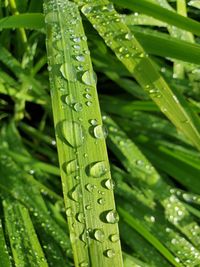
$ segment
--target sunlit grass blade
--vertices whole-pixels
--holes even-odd
[[[82,7],[82,11],[95,27],[98,32],[104,39],[108,46],[110,46],[120,60],[132,74],[160,108],[163,113],[176,125],[199,150],[200,148],[200,133],[199,131],[200,127],[199,118],[194,114],[192,112],[187,105],[186,101],[177,93],[179,92],[174,93],[156,69],[153,63],[138,42],[130,32],[129,28],[120,20],[120,17],[114,9],[112,5],[107,1],[100,1],[96,4],[88,4]],[[98,18],[95,17],[98,13]],[[108,22],[103,24],[106,20]]]
[[[192,241],[196,246],[200,246],[199,238],[200,234],[200,227],[193,219],[187,211],[183,204],[173,195],[171,193],[170,189],[172,189],[160,175],[138,148],[119,127],[110,117],[106,116],[105,123],[110,131],[109,139],[108,140],[108,144],[111,149],[121,161],[127,170],[136,181],[139,179],[139,183],[145,188],[149,188],[150,186],[154,198],[158,200],[163,206],[165,210],[165,215],[168,221],[176,227]],[[194,230],[196,234],[196,238],[191,234]]]
[[[48,267],[48,265],[34,229],[31,219],[28,212],[26,208],[17,202],[13,202],[13,199],[6,198],[3,202],[4,210],[7,232],[8,230],[9,239],[11,244],[12,252],[14,260],[16,266],[22,266],[31,265],[29,266],[37,265],[43,267]]]
[[[85,36],[78,9],[74,3],[67,1],[63,2],[51,1],[45,1],[44,12],[45,10],[45,19],[47,26],[47,53],[49,62],[52,102],[57,139],[57,145],[59,157],[66,211],[68,218],[70,233],[74,256],[76,266],[92,265],[93,266],[122,266],[122,258],[120,245],[119,241],[113,243],[110,239],[110,235],[119,235],[117,226],[118,218],[115,207],[112,189],[112,181],[110,175],[108,160],[106,151],[105,138],[106,133],[103,127],[99,108],[96,90],[96,84]]]

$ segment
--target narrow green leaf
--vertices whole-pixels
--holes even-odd
[[[120,207],[118,207],[119,212],[127,223],[128,224],[131,226],[138,232],[143,236],[162,254],[167,258],[169,262],[171,262],[174,266],[178,267],[182,266],[182,265],[175,261],[174,256],[170,253],[168,249],[162,245],[162,243],[158,240],[149,232],[135,219],[127,212],[122,208]]]
[[[22,28],[38,30],[44,28],[44,21],[43,14],[39,13],[26,13],[24,14],[15,15],[11,16],[8,16],[4,18],[0,19],[0,30],[8,28],[14,29],[12,28]]]
[[[114,234],[118,236],[118,217],[115,207],[112,186],[112,182],[110,174],[105,142],[105,137],[106,133],[102,123],[97,96],[95,79],[80,15],[78,9],[74,3],[67,1],[58,4],[57,0],[53,1],[46,0],[44,8],[45,16],[45,21],[47,25],[47,53],[49,62],[52,102],[57,139],[57,143],[66,211],[68,218],[69,228],[75,263],[76,266],[109,266],[113,264],[115,266],[122,266],[122,259],[120,241],[114,242],[110,241],[110,235]]]
[[[31,220],[28,212],[26,208],[22,205],[8,198],[3,201],[4,211],[5,215],[6,225],[8,232],[12,250],[13,256],[15,263],[15,265],[19,266],[34,265],[44,267],[48,267],[48,265],[45,258],[36,234]]]
[[[1,250],[0,257],[0,264],[4,267],[11,267],[11,263],[10,261],[9,254],[6,243],[5,244],[5,239],[3,230],[2,226],[2,222],[0,220],[0,252]]]
[[[151,16],[157,19],[167,23],[178,27],[187,31],[189,31],[197,35],[200,35],[200,23],[192,19],[188,18],[187,18],[176,13],[168,10],[155,4],[149,2],[145,0],[139,0],[141,1],[133,0],[114,0],[113,2],[123,7],[128,8],[134,11],[140,12],[147,15]]]
[[[131,33],[129,29],[121,20],[119,15],[115,10],[112,4],[109,4],[108,0],[102,0],[97,3],[87,4],[82,7],[82,11],[102,37],[115,53],[119,59],[136,79],[144,89],[156,103],[164,114],[176,125],[199,150],[200,148],[200,123],[199,119],[190,109],[187,105],[187,102],[182,98],[178,92],[174,93],[155,67],[154,64],[138,42]]]

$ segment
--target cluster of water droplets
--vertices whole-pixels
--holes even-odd
[[[194,267],[199,265],[200,261],[200,255],[198,250],[190,243],[184,238],[176,234],[177,235],[174,235],[172,234],[173,236],[170,243],[168,244],[169,248],[173,251],[176,256],[175,259],[178,262],[183,262],[189,266]],[[168,228],[166,228],[166,233],[168,233],[170,235],[172,232],[172,229]]]
[[[66,210],[66,214],[70,225],[70,237],[72,244],[77,245],[80,240],[85,248],[91,242],[97,242],[97,246],[105,242],[103,255],[108,258],[113,258],[116,254],[113,244],[119,241],[119,233],[105,233],[102,227],[92,229],[88,228],[86,215],[92,211],[96,204],[100,211],[99,220],[99,226],[106,223],[108,227],[118,222],[119,218],[117,211],[111,207],[106,201],[106,194],[114,189],[114,182],[109,176],[109,166],[107,160],[101,160],[93,161],[85,166],[81,165],[79,158],[89,158],[88,153],[79,156],[81,150],[83,151],[82,147],[87,145],[87,139],[93,138],[95,146],[99,142],[107,137],[108,132],[105,126],[95,117],[88,120],[88,129],[82,122],[84,119],[82,114],[89,111],[95,101],[95,96],[96,76],[91,67],[91,63],[89,57],[89,51],[87,47],[87,38],[80,30],[80,18],[78,9],[74,8],[74,3],[70,2],[66,5],[60,0],[56,2],[50,1],[51,8],[46,7],[46,12],[45,20],[52,31],[52,45],[55,56],[48,59],[51,79],[51,84],[53,88],[58,88],[63,109],[69,109],[73,116],[74,120],[63,120],[57,124],[57,136],[62,142],[65,145],[73,151],[74,156],[69,161],[62,163],[62,169],[66,176],[74,177],[72,185],[67,194],[68,202]],[[83,171],[88,177],[87,183],[83,184],[81,175]],[[80,267],[89,266],[88,260],[83,260],[79,264]],[[94,198],[95,204],[87,201]],[[54,70],[57,75],[53,78]],[[67,187],[63,181],[63,188]],[[83,193],[85,198],[83,202]]]
[[[82,11],[88,18],[92,23],[94,28],[96,28],[101,36],[103,37],[107,45],[115,50],[117,56],[120,60],[132,58],[138,59],[138,62],[143,58],[149,57],[143,50],[135,39],[134,36],[128,28],[121,24],[123,22],[122,18],[115,10],[113,4],[101,5],[100,6],[98,2],[96,5],[86,5],[82,7]],[[119,23],[117,32],[113,26],[115,25]],[[120,46],[116,44],[121,44]]]

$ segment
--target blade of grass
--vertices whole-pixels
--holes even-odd
[[[45,258],[36,234],[31,220],[28,212],[26,208],[19,203],[15,202],[11,199],[7,198],[7,199],[3,201],[4,210],[6,225],[7,231],[8,229],[9,239],[11,244],[12,252],[15,264],[20,266],[33,265],[38,265],[42,267],[47,267],[48,265]],[[27,252],[28,249],[28,254]]]
[[[185,30],[193,33],[197,35],[200,35],[200,23],[192,19],[188,18],[185,17],[157,5],[149,2],[145,0],[141,0],[139,3],[137,0],[113,0],[114,3],[123,7],[128,8],[134,11],[140,12],[147,15],[151,16],[157,19]]]
[[[104,137],[104,132],[97,97],[95,80],[90,59],[85,36],[78,9],[74,3],[66,1],[59,4],[57,1],[45,1],[45,5],[44,9],[47,28],[47,53],[49,61],[52,102],[57,139],[57,143],[65,203],[67,212],[71,239],[74,255],[75,265],[80,266],[88,265],[97,266],[122,266],[122,257],[121,253],[120,242],[112,243],[109,239],[110,234],[114,234],[119,235],[117,226],[118,216],[115,210],[113,194],[111,187],[107,187],[107,182],[111,183],[108,161]],[[101,198],[106,199],[104,205],[101,205]]]
[[[200,148],[200,135],[199,131],[200,127],[199,118],[194,114],[192,112],[187,105],[186,101],[176,92],[176,94],[173,93],[167,83],[157,71],[153,63],[138,42],[130,32],[128,28],[120,19],[120,17],[107,0],[98,1],[98,4],[88,4],[82,7],[82,11],[95,27],[95,28],[104,39],[107,44],[116,54],[119,59],[133,75],[137,79],[140,84],[152,98],[160,108],[163,113],[176,125],[199,150]]]
[[[11,267],[11,264],[9,254],[5,240],[2,224],[1,219],[0,221],[0,252],[1,250],[0,257],[0,263],[5,267]]]
[[[123,218],[126,222],[128,224],[131,226],[153,245],[166,259],[175,266],[178,267],[183,266],[177,262],[176,261],[174,258],[174,256],[170,253],[168,249],[165,248],[159,240],[158,240],[149,232],[134,218],[127,212],[122,208],[118,206],[119,213],[120,213]]]
[[[11,16],[8,16],[4,18],[0,19],[0,28],[1,30],[4,29],[23,28],[22,27],[27,29],[42,30],[44,27],[44,18],[42,14],[40,13],[26,13],[24,14],[15,15]]]

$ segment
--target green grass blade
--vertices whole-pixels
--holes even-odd
[[[120,207],[118,207],[119,212],[122,216],[126,222],[128,224],[134,228],[134,229],[148,240],[161,254],[165,256],[165,258],[175,266],[178,267],[182,266],[182,265],[175,261],[174,256],[170,253],[168,249],[164,247],[160,241],[158,240],[149,232],[134,218],[127,212],[122,208]]]
[[[109,266],[113,264],[115,266],[122,266],[122,257],[121,253],[120,242],[113,243],[109,238],[111,234],[119,235],[117,223],[118,217],[115,208],[112,187],[106,185],[111,182],[108,161],[104,136],[105,134],[99,109],[95,80],[85,36],[78,9],[74,3],[67,1],[61,4],[56,1],[45,1],[45,20],[47,24],[47,51],[49,62],[52,100],[55,126],[56,128],[57,142],[65,202],[69,225],[70,233],[74,256],[76,266]],[[101,204],[106,198],[104,205]]]
[[[193,33],[197,35],[200,35],[200,23],[196,21],[189,18],[187,18],[176,13],[159,6],[149,2],[145,0],[142,0],[138,2],[137,0],[114,0],[113,2],[123,7],[128,8],[134,11],[140,12],[153,17],[157,19],[162,21],[180,28]]]
[[[158,72],[153,63],[138,42],[130,32],[129,28],[120,20],[120,17],[107,0],[102,0],[95,4],[88,4],[82,7],[82,11],[94,26],[99,33],[104,39],[107,44],[116,54],[119,59],[133,75],[140,84],[152,98],[160,108],[163,113],[176,125],[199,150],[200,148],[200,126],[199,119],[194,113],[193,115],[183,98],[178,95],[178,93],[174,94],[166,82]]]
[[[11,267],[11,263],[10,261],[9,254],[6,243],[5,244],[5,240],[2,224],[1,220],[0,222],[0,252],[1,250],[0,257],[0,262],[2,266],[7,267]]]
[[[130,27],[131,30],[141,44],[147,52],[151,54],[160,56],[173,58],[192,63],[197,64],[199,64],[200,60],[199,54],[200,46],[197,44],[195,44],[181,40],[177,38],[172,37],[166,34],[151,30],[147,29],[143,29],[138,27]],[[190,51],[190,53],[186,55],[185,51]]]
[[[11,28],[9,29],[18,28],[22,28],[38,30],[42,29],[44,26],[44,19],[42,14],[40,13],[27,13],[23,14],[16,15],[10,16],[8,16],[4,18],[0,19],[0,29],[6,29]]]
[[[27,265],[34,266],[48,267],[44,254],[42,250],[36,234],[31,220],[28,212],[26,208],[17,202],[13,202],[13,200],[9,198],[3,201],[6,225],[8,232],[12,250],[14,261],[16,266],[25,266]],[[28,254],[27,252],[28,249]]]

